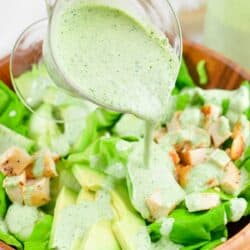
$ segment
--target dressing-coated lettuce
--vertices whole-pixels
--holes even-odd
[[[44,215],[41,220],[38,221],[36,225],[35,225],[31,235],[29,237],[24,243],[24,250],[45,250],[49,249],[49,239],[52,225],[53,217],[49,215]]]
[[[69,164],[80,163],[95,169],[103,172],[117,178],[124,178],[126,175],[126,165],[129,153],[131,150],[132,144],[117,137],[102,136],[93,142],[84,152],[80,153],[71,154],[67,160]]]
[[[96,139],[102,135],[115,125],[115,123],[120,119],[121,115],[120,113],[115,112],[107,110],[101,108],[97,108],[95,111],[88,115],[86,119],[86,124],[85,128],[79,138],[73,146],[72,152],[82,152]]]
[[[214,243],[224,237],[227,237],[227,232],[225,224],[227,220],[226,208],[223,204],[219,206],[208,211],[204,212],[189,213],[185,208],[178,208],[171,213],[168,218],[171,218],[173,221],[172,228],[169,230],[168,235],[164,235],[164,221],[157,221],[150,225],[149,226],[149,232],[151,237],[153,241],[157,241],[162,237],[168,237],[172,241],[185,247],[182,249],[201,249],[201,247],[205,247],[205,245]]]

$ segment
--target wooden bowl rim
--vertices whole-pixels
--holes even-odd
[[[232,71],[236,72],[244,78],[244,79],[249,80],[250,80],[250,71],[244,68],[229,58],[218,52],[200,44],[189,40],[185,40],[183,41],[184,51],[190,49],[195,49],[200,51],[204,53],[204,54],[208,54],[218,61],[220,61],[225,65],[231,69],[232,69]]]

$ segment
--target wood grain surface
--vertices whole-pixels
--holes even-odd
[[[209,81],[205,88],[212,88],[233,89],[238,88],[243,80],[250,80],[250,73],[245,70],[220,54],[202,46],[188,41],[184,41],[184,57],[188,66],[190,73],[194,79],[197,84],[198,82],[198,75],[196,69],[197,63],[201,60],[206,60],[206,67]],[[249,217],[248,217],[235,224],[231,224],[229,227],[229,235],[232,236],[229,240],[222,245],[216,248],[216,250],[250,250],[250,230]],[[11,86],[11,82],[9,72],[9,56],[8,56],[1,60],[0,61],[0,80],[2,80],[9,86]],[[37,58],[38,54],[35,55],[29,52],[24,52],[25,58],[21,59],[24,63]]]
[[[250,72],[248,72],[230,60],[230,59],[226,58],[220,54],[201,45],[188,41],[184,41],[184,50],[183,54],[189,69],[190,73],[197,84],[199,82],[196,67],[197,63],[202,60],[206,60],[206,69],[207,69],[209,81],[205,88],[212,88],[233,89],[238,88],[240,84],[243,80],[250,80]]]

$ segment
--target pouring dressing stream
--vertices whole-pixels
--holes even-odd
[[[65,4],[56,6],[52,14],[51,9],[47,4],[50,18],[50,28],[44,48],[44,57],[50,74],[58,85],[69,90],[74,93],[106,108],[125,113],[132,113],[146,122],[144,159],[145,165],[149,165],[150,147],[153,140],[153,130],[164,118],[168,105],[168,99],[177,76],[179,65],[179,60],[176,53],[163,33],[148,23],[143,15],[139,15],[127,5],[119,1],[61,1]],[[55,68],[58,68],[63,76],[62,84],[55,76]]]

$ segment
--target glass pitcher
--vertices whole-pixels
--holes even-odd
[[[54,1],[46,0],[48,15],[48,24],[44,20],[28,27],[18,40],[12,54],[11,67],[14,85],[16,85],[15,79],[20,73],[20,60],[16,60],[19,54],[18,51],[23,51],[28,47],[30,51],[33,48],[37,50],[42,48],[33,45],[35,44],[43,44],[43,53],[38,53],[41,57],[40,59],[45,62],[49,75],[60,89],[66,90],[69,95],[88,100],[99,105],[109,109],[125,113],[128,110],[123,110],[120,106],[112,105],[110,106],[106,103],[100,101],[85,93],[84,89],[80,89],[64,72],[63,68],[59,66],[54,54],[51,44],[51,35],[53,32],[53,20],[62,13],[63,10],[69,6],[77,2],[95,3],[109,6],[125,10],[135,18],[148,25],[158,32],[167,36],[170,44],[180,63],[181,60],[182,50],[182,39],[181,32],[178,20],[174,12],[169,4],[166,0],[125,0],[60,0]],[[29,101],[31,98],[21,91],[28,88],[21,88],[20,86],[16,86],[15,88],[20,97],[33,112],[36,106],[32,106]],[[170,87],[170,90],[173,86],[178,73],[179,65],[177,66],[174,78]],[[25,70],[30,67],[25,66]],[[46,31],[45,25],[47,25],[47,31]],[[32,60],[30,63],[35,64]],[[39,59],[34,62],[37,63]],[[145,53],[149,53],[146,50]]]

